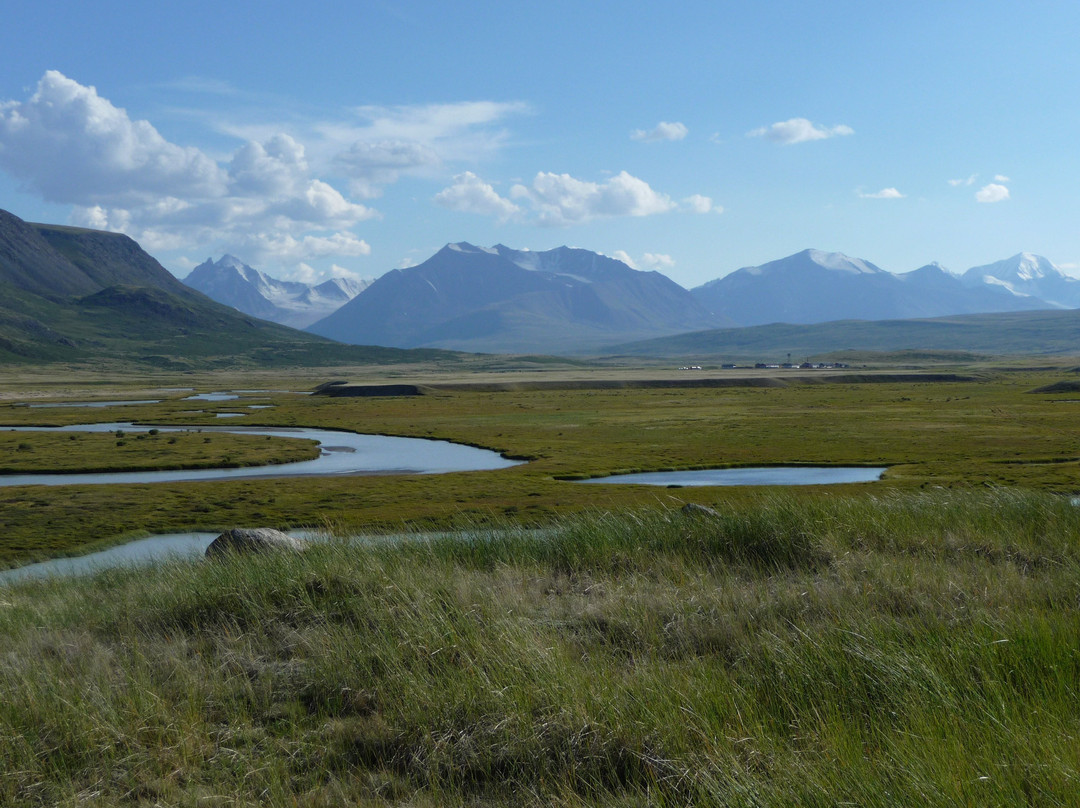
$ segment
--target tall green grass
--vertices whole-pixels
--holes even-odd
[[[328,542],[303,553],[109,572],[87,579],[20,584],[0,591],[0,805],[333,805],[347,804],[682,805],[1075,805],[1080,765],[1080,510],[1061,497],[988,490],[803,501],[778,492],[704,518],[664,509],[585,514],[540,529],[477,529],[460,536]]]

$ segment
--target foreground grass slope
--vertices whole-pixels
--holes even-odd
[[[1080,787],[1080,544],[1080,509],[1061,496],[990,489],[805,499],[770,493],[704,518],[664,508],[578,515],[537,533],[511,528],[451,538],[380,544],[326,543],[306,553],[108,573],[87,581],[36,582],[0,590],[0,805],[500,805],[1072,805]]]

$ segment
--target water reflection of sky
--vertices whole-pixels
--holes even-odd
[[[87,574],[124,565],[139,565],[172,560],[194,560],[203,556],[208,545],[218,536],[220,532],[191,532],[176,534],[158,535],[136,540],[84,556],[54,559],[0,572],[0,585],[31,579]],[[309,530],[295,530],[289,534],[302,538],[317,538],[321,533]]]
[[[592,484],[633,484],[663,486],[777,486],[836,484],[868,482],[879,480],[886,468],[838,467],[794,467],[735,468],[683,471],[638,473],[595,478],[579,481]]]
[[[204,393],[188,396],[182,400],[216,401],[225,401],[234,400],[240,398],[239,393],[221,392],[212,392],[210,393]]]

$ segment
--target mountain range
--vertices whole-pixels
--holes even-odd
[[[971,314],[1080,308],[1080,281],[1066,275],[1045,258],[1025,253],[957,275],[934,263],[904,274],[893,274],[863,259],[811,249],[755,267],[746,267],[687,291],[659,273],[638,271],[617,260],[585,250],[564,247],[542,252],[515,250],[499,244],[490,248],[451,243],[420,265],[387,273],[334,313],[308,327],[311,332],[349,343],[499,352],[594,353],[614,345],[713,328],[745,327],[772,323],[809,324],[843,320],[905,320]]]
[[[935,317],[949,315],[1080,307],[1080,280],[1067,276],[1046,259],[1025,252],[991,265],[973,268],[958,277],[934,263],[904,274],[892,274],[865,260],[811,249],[755,267],[746,267],[690,290],[697,300],[710,311],[742,327],[772,323],[807,324],[850,319],[875,320]]]
[[[0,209],[0,363],[116,361],[176,369],[254,364],[266,366],[380,363],[447,356],[442,352],[404,352],[393,349],[348,346],[235,311],[183,284],[129,238],[121,234],[47,224],[32,224]]]
[[[232,255],[226,254],[216,262],[210,259],[199,265],[184,279],[184,283],[217,301],[253,316],[301,329],[327,316],[353,298],[367,287],[372,281],[340,277],[327,280],[317,285],[276,279],[244,263]]]
[[[642,272],[598,253],[564,247],[540,252],[450,243],[421,265],[389,272],[304,333],[236,311],[181,282],[123,234],[28,222],[0,210],[0,362],[123,360],[158,367],[181,368],[255,364],[351,364],[451,358],[435,348],[498,352],[752,356],[763,352],[798,355],[845,349],[982,351],[1000,353],[1075,352],[1080,344],[1080,284],[1042,257],[1025,253],[954,276],[935,264],[895,276],[864,260],[813,250],[737,272],[689,291],[657,272]],[[263,302],[330,299],[334,289],[294,291],[228,256],[203,266],[269,291]],[[343,296],[355,291],[335,284]],[[369,346],[342,345],[333,339]]]
[[[486,249],[466,243],[448,244],[425,262],[406,269],[395,269],[378,278],[366,290],[332,314],[307,329],[314,333],[352,344],[378,344],[404,348],[435,347],[479,352],[568,353],[594,350],[612,342],[634,340],[714,326],[727,321],[710,314],[688,291],[660,273],[634,270],[620,261],[586,250],[563,247],[541,252],[516,250],[500,245]]]

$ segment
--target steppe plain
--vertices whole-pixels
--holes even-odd
[[[77,424],[89,419],[167,425],[221,425],[216,413],[246,413],[229,425],[306,426],[453,441],[491,449],[530,462],[514,469],[441,476],[324,478],[316,480],[264,480],[143,486],[96,486],[2,490],[0,564],[53,555],[137,533],[260,524],[283,527],[332,525],[344,531],[448,528],[503,519],[529,525],[586,508],[726,502],[759,495],[757,491],[625,486],[584,490],[565,481],[628,472],[744,466],[799,465],[889,466],[883,481],[867,487],[798,491],[797,496],[881,495],[887,492],[946,487],[1011,486],[1066,493],[1080,489],[1080,454],[1075,425],[1080,392],[1069,392],[1068,381],[1079,378],[1069,363],[1027,362],[912,366],[886,363],[838,370],[709,369],[591,366],[581,362],[548,369],[515,368],[511,360],[490,358],[489,367],[440,371],[438,367],[352,368],[291,373],[231,372],[157,376],[68,372],[7,371],[0,397],[0,426]],[[360,385],[407,384],[419,386],[424,395],[332,398],[305,394],[332,378]],[[158,467],[255,462],[219,435],[220,448],[199,460],[159,441]],[[118,448],[62,440],[64,470],[75,470],[83,447],[87,470],[118,462]],[[159,398],[162,402],[101,409],[24,407],[28,403]],[[44,472],[52,461],[42,445],[40,450],[5,455]],[[234,401],[190,401],[193,392],[250,391]],[[35,446],[57,441],[55,434],[8,433],[8,440]],[[282,460],[297,447],[274,441]],[[1032,392],[1052,384],[1065,384],[1062,393]],[[251,440],[252,451],[268,452],[267,441]],[[128,438],[126,454],[141,442]]]

